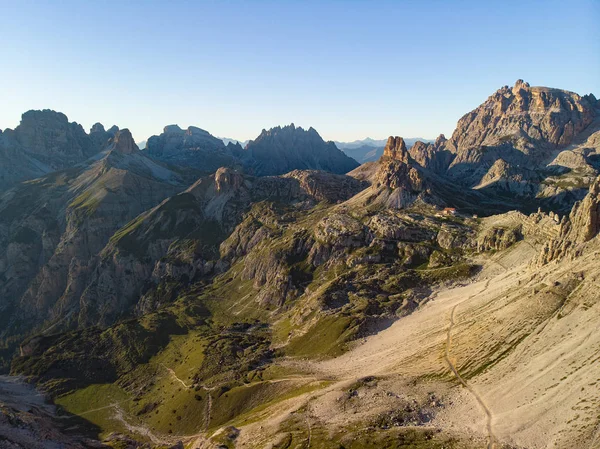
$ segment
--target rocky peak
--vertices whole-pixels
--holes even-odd
[[[248,145],[259,140],[271,138],[280,139],[287,139],[292,137],[290,136],[297,136],[305,139],[309,138],[318,141],[324,141],[319,134],[316,129],[311,126],[307,129],[297,126],[293,123],[285,126],[278,126],[268,129],[270,130],[263,129],[260,135],[254,141],[250,141]]]
[[[425,180],[415,162],[410,156],[403,138],[399,137],[390,136],[385,147],[384,152],[379,161],[379,165],[375,177],[375,187],[390,189],[393,193],[393,201],[387,201],[389,207],[403,208],[408,206],[414,202],[421,192],[426,191]],[[424,149],[428,146],[421,142],[417,147],[418,149],[422,144]]]
[[[86,160],[106,147],[107,137],[104,132],[92,132],[89,136],[80,124],[70,122],[65,114],[51,110],[31,110],[22,114],[21,122],[14,130],[8,129],[3,132],[0,141],[0,189],[11,186],[20,181],[37,178],[51,172],[68,168]]]
[[[410,154],[413,149],[414,149],[417,151],[421,151],[427,148],[430,144],[425,143],[421,141],[416,141],[409,151]]]
[[[412,162],[415,162],[422,167],[439,174],[443,174],[446,172],[454,157],[454,150],[451,145],[447,145],[447,141],[443,135],[440,135],[436,140],[434,144],[417,141],[415,143],[408,152]]]
[[[138,153],[139,149],[132,136],[130,131],[127,128],[122,130],[118,131],[112,140],[112,150],[122,154],[131,154]]]
[[[222,140],[215,137],[201,128],[190,126],[184,131],[177,125],[170,125],[164,128],[164,132],[158,136],[153,136],[148,139],[145,150],[145,154],[168,163],[201,169],[208,173],[213,173],[220,167],[244,167],[255,175],[280,175],[295,169],[317,169],[340,174],[345,173],[357,167],[358,163],[339,150],[333,142],[325,142],[314,128],[304,129],[293,124],[282,127],[278,126],[262,132],[257,138],[246,145],[246,151],[239,145],[229,144],[225,146]]]
[[[189,126],[186,131],[186,134],[190,136],[199,136],[197,135],[203,136],[207,136],[213,137],[209,132],[205,130],[198,127],[193,126]]]
[[[296,127],[294,123],[289,124],[291,125],[281,126],[276,126],[267,130],[268,129],[263,129],[258,137],[254,140],[249,142],[247,146],[251,146],[251,144],[259,141],[264,139],[273,138],[280,138],[283,136],[290,136],[296,134],[300,135],[305,133],[305,130],[301,127]]]
[[[293,123],[283,127],[278,126],[262,132],[255,140],[249,142],[246,147],[248,157],[252,159],[251,167],[257,175],[273,175],[286,173],[294,169],[318,169],[340,174],[345,173],[357,167],[359,164],[339,150],[333,142],[325,142],[313,127],[305,130],[301,127],[296,127]]]
[[[399,188],[410,191],[421,191],[423,188],[424,179],[423,178],[416,168],[396,160],[389,159],[386,161],[382,161],[376,176],[377,184],[392,189],[397,189]]]
[[[244,178],[242,174],[236,170],[229,168],[225,167],[221,167],[216,171],[215,176],[215,186],[218,193],[226,193],[232,191],[238,190],[242,186],[244,182]]]
[[[36,127],[41,125],[56,124],[60,124],[65,125],[69,123],[66,115],[60,112],[48,109],[42,110],[30,110],[22,114],[21,122],[19,126],[26,127]]]
[[[62,113],[51,110],[30,110],[22,115],[21,121],[15,130],[15,138],[24,149],[29,153],[45,156],[59,156],[80,159],[93,153],[87,135],[81,126],[75,122],[69,123],[67,116]]]
[[[174,125],[168,125],[163,128],[163,133],[166,134],[182,134],[185,132],[176,124],[172,124]]]
[[[438,148],[444,145],[447,141],[447,140],[444,134],[440,134],[436,139],[434,145],[437,149]]]
[[[401,137],[395,136],[390,136],[385,146],[382,158],[388,158],[401,161],[407,163],[409,159],[409,154],[404,139]]]
[[[521,79],[518,79],[515,84],[512,90],[515,94],[519,92],[521,90],[527,90],[530,88],[530,84],[526,82]]]
[[[239,152],[243,151],[243,149],[240,143],[238,142],[232,143],[234,142],[228,142],[226,146],[229,150]]]
[[[189,126],[185,131],[177,125],[164,126],[163,133],[157,136],[151,136],[147,141],[145,151],[151,156],[170,163],[185,165],[212,171],[231,162],[231,157],[227,152],[222,140],[218,139],[199,127]]]
[[[101,142],[96,133],[93,137],[87,134],[80,124],[73,122],[69,122],[65,114],[51,110],[31,110],[22,114],[21,123],[13,130],[5,131],[6,138],[3,145],[18,154],[27,154],[27,160],[21,161],[14,160],[15,169],[8,169],[16,178],[27,179],[26,170],[23,165],[32,165],[32,158],[38,160],[33,165],[37,176],[51,171],[63,169],[79,163],[100,151],[106,142]]]
[[[90,130],[90,134],[95,133],[104,133],[106,132],[104,126],[100,123],[95,123],[91,128]]]
[[[115,136],[118,131],[118,127],[114,126],[109,129],[107,132],[104,127],[101,123],[96,123],[91,127],[89,137],[93,144],[97,148],[102,149],[106,148],[109,144],[109,140]]]
[[[112,127],[107,130],[107,133],[113,136],[119,131],[119,127],[115,125],[112,126]]]
[[[598,114],[597,103],[588,96],[582,97],[572,92],[542,87],[532,87],[522,80],[518,80],[512,88],[505,86],[494,93],[479,107],[463,116],[459,121],[451,139],[454,146],[461,152],[484,146],[494,146],[510,143],[523,152],[531,145],[556,147],[570,144],[575,136],[588,126]]]

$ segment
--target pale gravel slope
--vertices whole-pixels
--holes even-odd
[[[254,447],[253,442],[266,442],[289,412],[309,403],[313,419],[334,427],[350,417],[342,415],[335,408],[335,400],[350,383],[362,377],[373,375],[382,377],[406,394],[417,394],[422,388],[434,389],[447,397],[447,406],[439,412],[432,425],[449,432],[475,437],[486,448],[486,415],[472,392],[478,395],[491,414],[491,427],[498,442],[531,449],[551,448],[588,449],[600,447],[599,424],[600,396],[600,277],[597,254],[592,247],[587,255],[573,261],[564,260],[538,270],[529,265],[540,246],[531,240],[519,243],[505,252],[480,258],[484,268],[478,276],[464,285],[443,287],[434,292],[430,301],[420,309],[377,334],[364,340],[344,355],[324,362],[301,362],[300,366],[320,377],[337,381],[326,389],[279,404],[258,423],[243,427],[237,447]],[[451,339],[450,358],[473,392],[460,385],[450,370],[445,358],[448,329],[453,308],[455,312]],[[372,398],[373,403],[365,403],[364,416],[380,412],[387,406],[380,399]],[[419,386],[413,386],[409,379],[419,379]],[[581,281],[580,270],[585,272]]]

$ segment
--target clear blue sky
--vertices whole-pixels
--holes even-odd
[[[434,137],[440,133],[451,134],[459,117],[478,105],[501,86],[522,78],[534,85],[545,85],[600,96],[600,0],[490,1],[302,1],[215,1],[201,2],[163,1],[57,1],[0,0],[0,128],[16,127],[24,110],[48,108],[59,110],[88,129],[96,121],[130,128],[138,142],[160,131],[165,124],[196,125],[218,136],[253,139],[262,129],[292,122],[299,126],[316,128],[326,140],[351,140],[365,137],[382,138],[391,135]]]

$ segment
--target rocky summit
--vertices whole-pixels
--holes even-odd
[[[89,133],[62,114],[47,110],[25,112],[18,128],[0,133],[0,369],[11,376],[0,376],[0,448],[307,448],[592,449],[599,443],[600,378],[597,363],[600,344],[600,264],[600,104],[595,97],[518,82],[502,88],[460,119],[452,136],[413,142],[392,134],[385,142],[356,142],[379,145],[380,157],[360,165],[316,132],[291,125],[264,130],[244,147],[222,141],[201,128],[169,125],[140,151],[130,131],[95,123]]]
[[[574,201],[582,199],[598,171],[597,156],[599,151],[598,140],[600,133],[600,101],[591,94],[583,96],[564,90],[543,87],[533,87],[519,79],[513,87],[505,86],[498,90],[477,108],[461,117],[450,139],[440,135],[433,144],[418,142],[410,149],[411,156],[418,164],[441,177],[468,188],[485,191],[487,195],[495,195],[499,198],[509,196],[524,206],[534,200],[545,206],[567,213]]]
[[[278,127],[263,131],[256,139],[249,142],[245,148],[251,161],[250,165],[255,173],[261,175],[273,175],[285,173],[294,169],[316,169],[341,174],[346,173],[360,165],[337,148],[333,142],[325,142],[314,128],[304,129],[293,124],[283,127]]]
[[[183,131],[178,125],[169,125],[164,128],[163,133],[158,136],[153,136],[148,139],[144,152],[149,156],[157,160],[169,163],[174,165],[194,167],[207,173],[211,173],[223,166],[234,166],[239,165],[238,157],[243,149],[238,145],[230,144],[224,145],[223,141],[214,137],[206,131],[192,126]]]

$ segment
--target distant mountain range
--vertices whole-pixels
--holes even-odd
[[[283,174],[296,169],[317,169],[337,173],[346,173],[360,164],[346,155],[331,142],[325,142],[313,128],[305,129],[292,125],[265,130],[253,141],[243,142],[244,146],[232,139],[219,139],[203,129],[191,126],[184,130],[177,125],[167,125],[163,132],[137,144],[136,148],[143,147],[142,152],[154,160],[182,168],[196,170],[198,175],[212,173],[220,167],[240,168],[256,175],[272,175]],[[20,182],[40,177],[55,171],[72,167],[98,155],[120,128],[114,126],[106,130],[102,124],[96,123],[87,134],[77,122],[69,122],[65,114],[49,110],[29,111],[23,114],[21,123],[14,129],[0,130],[0,189],[11,187]]]
[[[225,145],[227,145],[230,143],[235,144],[239,144],[243,148],[247,147],[245,146],[251,141],[249,140],[242,141],[238,140],[229,138],[217,137],[222,140]]]

